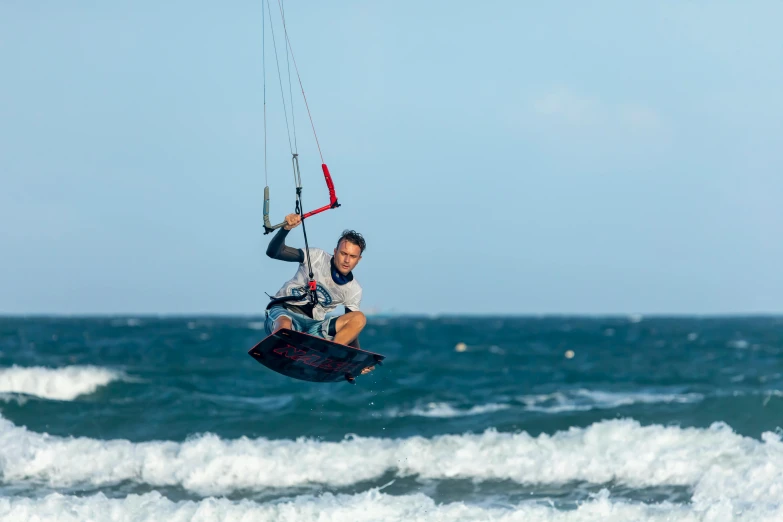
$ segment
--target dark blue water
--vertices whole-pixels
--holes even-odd
[[[20,502],[40,515],[62,516],[76,505],[98,517],[114,509],[139,519],[178,516],[199,519],[186,510],[221,497],[215,516],[227,520],[246,511],[261,520],[275,520],[288,508],[301,520],[310,519],[309,509],[341,517],[355,509],[369,520],[413,518],[481,520],[490,517],[550,517],[562,512],[584,513],[585,520],[608,505],[626,517],[652,521],[662,508],[671,520],[687,520],[727,501],[726,513],[743,513],[750,520],[765,520],[781,511],[783,493],[768,492],[765,511],[758,507],[758,486],[740,492],[726,476],[772,484],[783,471],[768,466],[783,455],[773,439],[783,417],[783,318],[771,317],[714,318],[568,317],[516,318],[372,318],[362,336],[362,347],[388,356],[383,367],[350,383],[316,384],[292,380],[269,371],[246,354],[263,336],[260,318],[136,318],[0,318],[0,467],[6,514],[20,514]],[[42,502],[52,493],[61,493],[62,512]],[[135,498],[145,499],[150,513],[132,503]]]

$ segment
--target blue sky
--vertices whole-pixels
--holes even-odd
[[[783,312],[783,247],[780,240],[783,215],[783,43],[779,28],[783,7],[780,2],[457,2],[308,2],[288,0],[285,5],[289,31],[323,151],[343,207],[307,221],[312,245],[330,249],[343,228],[355,228],[366,236],[369,248],[356,273],[365,290],[364,308],[381,312],[503,314],[576,313],[730,313]],[[266,259],[261,217],[264,184],[261,2],[41,1],[4,0],[0,5],[0,245],[0,313],[257,314],[296,266]],[[268,162],[273,221],[292,211],[293,193],[289,153],[271,47],[267,39]],[[317,153],[300,98],[294,98],[307,208],[327,202]],[[288,243],[303,247],[299,230]]]

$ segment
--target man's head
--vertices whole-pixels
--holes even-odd
[[[348,275],[355,267],[361,258],[366,245],[365,241],[362,235],[352,230],[345,230],[339,239],[337,246],[334,251],[334,263],[337,270],[344,275]]]

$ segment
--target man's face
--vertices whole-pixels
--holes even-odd
[[[334,251],[334,262],[337,269],[342,275],[348,275],[358,263],[361,258],[361,250],[359,246],[346,240],[342,240]]]

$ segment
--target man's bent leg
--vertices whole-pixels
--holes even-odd
[[[292,318],[292,313],[279,306],[275,306],[267,311],[267,317],[265,323],[265,328],[267,335],[271,335],[283,328],[286,328],[294,330],[296,329]]]
[[[336,334],[334,338],[334,342],[347,345],[357,339],[359,334],[366,324],[366,316],[361,312],[350,312],[339,317],[336,322]],[[362,374],[368,373],[374,369],[374,366],[362,369]]]
[[[356,339],[366,324],[366,317],[361,311],[347,313],[337,318],[335,326],[336,332],[334,338],[334,342],[346,345],[350,343]]]
[[[293,329],[293,325],[291,319],[286,316],[280,316],[274,321],[273,334],[279,330],[284,328],[289,329]]]

